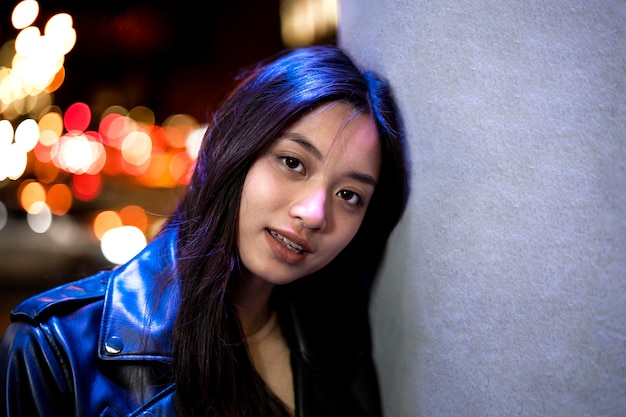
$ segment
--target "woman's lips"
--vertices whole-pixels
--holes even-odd
[[[297,244],[283,235],[274,231],[267,229],[266,237],[270,249],[276,259],[289,265],[295,266],[304,260],[307,253],[308,253],[306,248],[300,244]]]
[[[302,254],[305,252],[305,248],[295,242],[275,231],[268,229],[270,235],[274,237],[278,241],[284,245],[287,248],[297,254]]]

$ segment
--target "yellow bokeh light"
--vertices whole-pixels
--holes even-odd
[[[152,149],[152,142],[150,136],[144,132],[139,131],[135,131],[126,136],[126,137],[122,143],[121,149],[124,160],[130,164],[137,166],[140,166],[146,163],[150,157]]]
[[[163,125],[167,133],[168,143],[171,147],[178,148],[184,148],[186,144],[188,136],[191,135],[198,125],[197,121],[191,116],[183,114],[177,114],[171,116],[166,119]]]
[[[39,5],[37,1],[33,0],[23,0],[14,7],[11,18],[11,21],[14,28],[19,30],[24,28],[30,25],[34,22],[37,17],[39,13]]]
[[[51,146],[57,142],[63,131],[63,118],[59,113],[55,112],[48,112],[40,118],[38,124],[40,132],[39,142],[46,146]]]
[[[49,107],[52,103],[53,97],[46,89],[38,94],[29,96],[26,98],[27,102],[27,106],[26,106],[28,110],[26,114],[35,119],[41,114],[43,110]]]
[[[155,121],[155,116],[153,111],[147,107],[143,106],[136,106],[129,111],[128,116],[137,122],[145,126],[154,125]]]
[[[319,40],[322,40],[335,34],[338,23],[338,7],[337,0],[281,0],[280,5],[281,35],[285,45],[291,47],[312,44]]]
[[[37,2],[30,0],[25,0],[16,6],[12,18],[13,25],[20,30],[14,42],[4,44],[0,52],[0,76],[0,109],[5,117],[13,119],[21,115],[34,114],[50,104],[52,100],[48,94],[58,89],[65,79],[64,63],[66,54],[72,49],[76,41],[76,32],[72,26],[74,20],[68,13],[59,13],[48,19],[43,36],[37,26],[30,26],[35,20],[39,11]]]

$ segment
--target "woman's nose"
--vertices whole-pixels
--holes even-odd
[[[297,200],[292,206],[290,211],[292,216],[302,221],[305,227],[312,230],[322,230],[326,225],[327,210],[326,205],[327,195],[325,191],[320,189],[306,194]]]

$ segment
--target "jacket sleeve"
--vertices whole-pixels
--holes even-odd
[[[2,395],[0,417],[72,416],[71,409],[66,408],[72,403],[69,399],[69,389],[64,377],[68,373],[63,367],[62,360],[49,335],[45,324],[38,325],[20,321],[10,323],[0,342],[0,395]]]

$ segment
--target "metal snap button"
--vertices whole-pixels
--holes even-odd
[[[104,347],[106,352],[110,354],[118,354],[122,352],[123,348],[123,343],[122,341],[119,337],[113,336],[106,340],[105,345]]]

